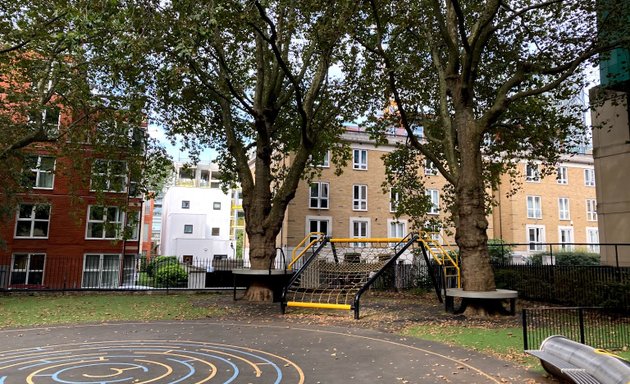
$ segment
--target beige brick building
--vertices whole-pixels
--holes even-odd
[[[390,203],[391,199],[390,192],[381,186],[385,180],[385,168],[382,157],[393,150],[395,143],[404,140],[404,132],[400,130],[389,136],[389,144],[376,146],[358,127],[350,127],[343,138],[352,147],[352,158],[339,177],[335,175],[335,165],[324,159],[321,176],[310,183],[302,182],[287,210],[280,242],[289,253],[309,232],[318,231],[337,238],[354,237],[398,237],[406,235],[409,230],[408,220],[404,217],[396,219]],[[528,168],[525,162],[518,164],[523,176],[521,188],[514,194],[510,195],[509,177],[503,178],[503,185],[494,193],[498,204],[489,217],[489,238],[501,238],[510,243],[524,243],[515,250],[524,255],[542,250],[542,243],[585,243],[598,243],[593,162],[591,155],[577,155],[567,159],[558,166],[558,176],[553,175],[538,179],[534,166]],[[426,176],[426,189],[437,209],[428,216],[439,216],[444,208],[442,190],[446,182],[440,175],[432,175],[432,169],[420,169]],[[591,246],[591,250],[597,250],[596,246]]]

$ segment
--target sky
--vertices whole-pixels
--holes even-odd
[[[181,142],[177,141],[174,146],[166,136],[166,135],[163,129],[160,125],[150,123],[148,126],[148,132],[150,137],[159,141],[166,149],[169,154],[175,162],[186,162],[189,160],[189,156],[188,152],[181,150]],[[200,155],[200,163],[208,163],[215,159],[216,155],[215,151],[208,149]]]

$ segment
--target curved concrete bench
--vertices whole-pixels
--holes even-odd
[[[509,300],[510,304],[510,308],[509,312],[511,315],[515,315],[515,309],[516,299],[518,296],[518,292],[513,290],[497,289],[493,291],[465,291],[460,288],[448,288],[445,292],[445,306],[447,311],[454,313],[462,313],[467,304],[467,299],[494,300]],[[458,310],[455,310],[454,305],[454,298],[457,297],[462,298],[462,304]]]
[[[526,350],[525,352],[539,358],[543,367],[546,371],[560,379],[578,384],[630,384],[630,363],[601,349],[596,349],[587,345],[581,344],[559,335],[549,337],[542,342],[539,350]]]

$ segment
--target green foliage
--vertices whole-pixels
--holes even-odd
[[[178,264],[177,256],[158,256],[147,263],[144,272],[146,272],[149,277],[154,277],[157,270],[161,267],[167,265],[171,265]]]
[[[162,287],[177,287],[182,285],[186,283],[187,278],[187,274],[185,270],[182,266],[178,264],[169,263],[160,265],[157,269],[155,274],[155,278],[157,286]]]
[[[508,244],[502,239],[488,239],[488,249],[490,256],[491,262],[495,264],[502,264],[511,262],[513,246]]]
[[[533,265],[542,265],[544,260],[548,260],[553,259],[553,265],[560,266],[593,266],[600,265],[600,254],[589,252],[585,250],[576,250],[572,251],[568,250],[562,250],[560,251],[556,251],[552,253],[546,252],[542,252],[532,255],[527,259],[527,263]]]

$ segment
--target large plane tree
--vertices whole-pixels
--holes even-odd
[[[407,155],[398,154],[399,159],[421,156],[430,160],[452,187],[452,198],[449,207],[456,230],[455,239],[460,251],[464,290],[485,291],[496,289],[487,246],[487,212],[492,198],[488,193],[498,181],[498,175],[515,170],[515,159],[529,159],[545,166],[555,163],[561,154],[569,152],[584,125],[580,122],[582,114],[571,101],[586,85],[585,68],[596,64],[597,55],[615,46],[619,41],[599,40],[597,29],[597,0],[498,0],[476,1],[448,0],[365,0],[355,38],[368,60],[364,69],[365,95],[391,97],[396,108],[372,126],[377,131],[393,124],[404,127],[408,135]],[[630,36],[627,23],[614,26],[622,41]],[[397,163],[399,175],[415,174],[415,169],[405,169],[405,161]],[[606,2],[612,7],[621,2]]]
[[[353,60],[346,60],[353,53],[345,50],[343,43],[357,5],[354,1],[323,2],[314,0],[296,2],[287,0],[259,1],[239,0],[217,1],[183,1],[158,3],[153,11],[147,12],[146,22],[153,30],[146,44],[152,51],[149,65],[153,67],[157,111],[169,135],[183,137],[190,150],[208,146],[216,150],[223,179],[227,182],[238,182],[242,191],[247,236],[249,240],[249,257],[253,269],[268,269],[276,257],[276,241],[282,226],[286,208],[295,195],[298,184],[331,147],[333,157],[344,158],[343,146],[337,140],[343,131],[342,122],[351,116],[352,95],[344,91],[344,84],[356,82]],[[272,299],[270,290],[261,284],[253,283],[245,294],[248,299],[256,301]],[[342,77],[334,74],[342,71],[350,74]]]

